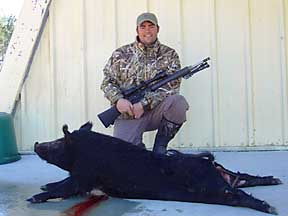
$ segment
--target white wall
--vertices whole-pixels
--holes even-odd
[[[97,114],[107,108],[110,104],[103,98],[103,94],[99,89],[102,79],[102,69],[115,48],[135,40],[135,22],[137,15],[145,11],[156,12],[160,25],[160,41],[176,49],[181,57],[183,67],[192,64],[208,56],[212,57],[211,68],[183,82],[181,91],[191,105],[188,115],[188,120],[172,143],[172,147],[246,149],[251,147],[261,149],[275,149],[288,147],[288,89],[287,55],[288,47],[288,3],[284,0],[152,0],[73,0],[68,2],[64,0],[52,1],[49,18],[29,74],[21,93],[21,98],[16,110],[15,119],[18,142],[20,150],[31,150],[34,142],[55,138],[62,135],[61,128],[64,123],[68,123],[73,130],[86,121],[93,121],[95,130],[106,133],[111,133],[112,129],[105,129],[97,119]],[[146,135],[145,143],[153,143],[153,134]]]

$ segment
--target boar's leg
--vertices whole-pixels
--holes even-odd
[[[79,189],[77,181],[72,177],[68,177],[62,182],[55,187],[54,187],[50,190],[35,195],[27,200],[28,201],[32,203],[39,203],[47,201],[48,199],[61,198],[67,198],[73,195],[75,195],[79,193]]]
[[[266,202],[258,199],[248,194],[240,189],[229,187],[225,187],[223,188],[222,188],[217,191],[209,191],[202,193],[191,193],[190,198],[191,202],[196,202],[205,203],[216,204],[232,206],[243,207],[249,208],[263,212],[276,215],[278,214],[276,208],[272,206],[271,206]],[[190,201],[187,193],[185,196],[186,201]],[[184,198],[183,194],[181,198]]]
[[[267,202],[257,199],[241,190],[236,188],[232,188],[230,189],[225,189],[223,197],[224,199],[222,204],[225,204],[233,206],[247,207],[253,209],[267,213],[276,215],[278,214],[276,208],[272,206],[270,206]],[[221,200],[221,197],[218,199]],[[221,203],[222,202],[218,203],[221,204]]]
[[[162,200],[173,201],[192,202],[212,204],[216,204],[232,206],[244,207],[249,208],[263,212],[277,215],[277,210],[266,202],[258,199],[250,195],[239,189],[228,186],[226,188],[225,186],[221,188],[216,188],[212,190],[209,189],[200,191],[196,191],[192,188],[180,189],[176,189],[172,188],[159,191],[158,192],[146,190],[141,192],[135,193],[126,194],[123,197],[131,199],[145,199]],[[118,193],[117,195],[113,194],[112,196],[121,197]]]
[[[43,191],[50,191],[54,189],[56,187],[63,183],[69,178],[71,178],[69,177],[67,178],[66,178],[63,180],[59,181],[46,184],[47,185],[43,185],[39,188]]]
[[[174,190],[173,189],[169,190],[169,193],[164,193],[164,192],[153,197],[154,199],[180,201],[193,202],[224,205],[233,206],[244,207],[249,208],[263,212],[277,215],[277,211],[275,207],[270,206],[267,202],[257,199],[241,190],[236,188],[225,187],[218,190],[198,192],[189,191],[189,189],[185,191],[184,190],[180,191]],[[149,198],[149,196],[146,197]]]
[[[273,185],[275,185],[282,184],[281,180],[272,176],[255,176],[244,173],[237,172],[237,173],[231,171],[223,167],[222,165],[215,162],[215,166],[217,169],[222,175],[227,182],[233,187],[239,188],[256,186]]]

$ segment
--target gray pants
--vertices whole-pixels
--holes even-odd
[[[173,95],[166,98],[156,107],[152,110],[146,111],[140,119],[127,120],[121,119],[117,119],[114,124],[114,131],[113,136],[132,143],[135,145],[143,145],[142,142],[143,133],[147,131],[152,131],[158,129],[160,123],[163,117],[169,121],[178,124],[183,124],[186,120],[186,111],[190,108],[186,100],[183,96],[179,95]]]

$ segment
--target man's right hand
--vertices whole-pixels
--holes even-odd
[[[127,113],[131,116],[133,116],[133,106],[130,101],[129,101],[125,99],[122,98],[118,100],[116,104],[116,107],[120,113]]]

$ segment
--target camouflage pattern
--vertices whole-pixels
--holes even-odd
[[[104,79],[101,86],[101,90],[103,91],[106,98],[110,101],[113,106],[120,98],[123,98],[121,91],[137,85],[146,80],[153,78],[158,73],[164,70],[168,71],[168,73],[173,73],[181,68],[179,57],[175,50],[165,45],[161,44],[158,40],[150,47],[145,46],[137,39],[135,42],[121,47],[114,51],[103,70],[104,74]],[[179,93],[181,79],[171,82],[154,92],[147,93],[141,102],[145,110],[150,110],[157,106],[167,95],[171,95]],[[122,115],[122,118],[127,119],[128,115]]]

